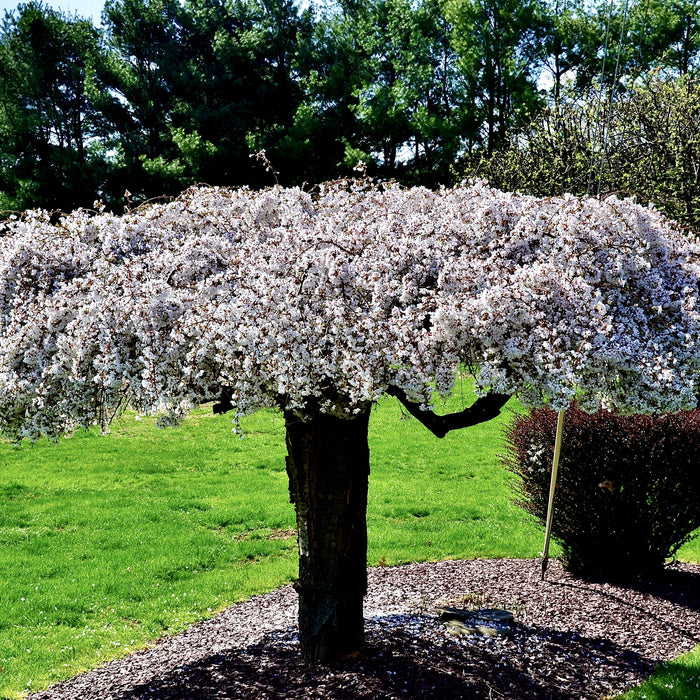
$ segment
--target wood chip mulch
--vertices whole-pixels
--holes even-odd
[[[296,595],[289,586],[232,607],[212,619],[197,624],[179,635],[164,638],[152,647],[30,696],[31,700],[165,700],[361,698],[382,699],[434,699],[593,700],[613,695],[649,677],[656,665],[700,644],[700,565],[672,564],[658,580],[621,584],[585,581],[566,574],[556,560],[550,563],[545,582],[541,582],[539,560],[472,560],[428,563],[370,569],[369,592],[365,602],[366,646],[358,657],[331,664],[313,665],[301,660],[295,627]],[[452,637],[436,617],[434,608],[446,604],[467,607],[504,607],[515,613],[515,632],[510,639]]]

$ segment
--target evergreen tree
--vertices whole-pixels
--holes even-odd
[[[98,32],[89,21],[66,16],[37,2],[30,2],[5,15],[0,32],[0,206],[2,210],[35,207],[70,209],[79,206],[90,206],[100,193],[101,153],[91,142],[99,132],[99,123],[91,96],[100,91],[96,72],[103,59]]]
[[[481,126],[481,137],[489,153],[506,141],[513,128],[527,120],[539,103],[537,83],[544,59],[544,37],[546,25],[545,6],[538,0],[446,0],[446,14],[454,26],[453,43],[459,55],[459,64],[468,87],[468,93],[478,112],[478,120]]]
[[[293,66],[301,20],[291,0],[244,0],[233,3],[217,0],[111,0],[105,12],[113,54],[110,81],[122,100],[115,111],[114,128],[118,134],[124,169],[133,185],[127,187],[143,197],[176,192],[198,180],[216,184],[253,183],[264,175],[250,160],[250,153],[265,148],[275,148],[290,126],[300,98]]]

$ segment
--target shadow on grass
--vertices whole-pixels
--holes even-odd
[[[451,638],[433,617],[394,616],[367,620],[367,645],[359,657],[331,664],[315,665],[301,660],[295,631],[291,629],[270,633],[257,644],[212,655],[194,664],[177,668],[161,677],[145,679],[141,684],[114,697],[120,700],[210,700],[226,698],[274,699],[331,698],[339,700],[396,698],[429,699],[510,698],[514,700],[577,700],[598,698],[603,694],[618,691],[648,676],[654,668],[651,661],[606,640],[584,638],[574,633],[563,633],[544,628],[517,625],[512,640]]]

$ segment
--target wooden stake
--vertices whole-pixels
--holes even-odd
[[[554,453],[551,476],[547,515],[541,575],[541,579],[544,580],[546,571],[548,565],[549,549],[553,519],[553,505],[555,489],[557,481],[558,470],[562,439],[565,410],[561,410],[558,414]]]

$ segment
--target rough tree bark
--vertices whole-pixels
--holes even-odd
[[[321,661],[348,655],[358,650],[363,642],[363,600],[367,587],[367,541],[366,516],[369,469],[368,427],[370,406],[348,420],[320,413],[301,420],[296,414],[286,413],[287,468],[291,500],[296,510],[300,559],[298,580],[295,586],[299,596],[299,635],[302,654],[308,659]]]
[[[366,518],[370,456],[368,442],[368,428],[371,407],[369,403],[349,419],[315,412],[301,417],[297,413],[285,412],[287,455],[286,462],[291,500],[296,510],[300,559],[298,580],[295,586],[299,596],[299,635],[301,651],[308,660],[323,661],[350,655],[361,648],[364,636],[363,599],[367,589],[367,537]],[[471,406],[457,413],[438,415],[409,400],[404,391],[396,387],[389,387],[387,392],[400,400],[410,413],[438,437],[444,437],[450,431],[490,420],[496,417],[510,397],[492,393],[480,398]],[[214,405],[214,413],[221,413],[233,409],[230,389],[223,387],[219,402]]]

